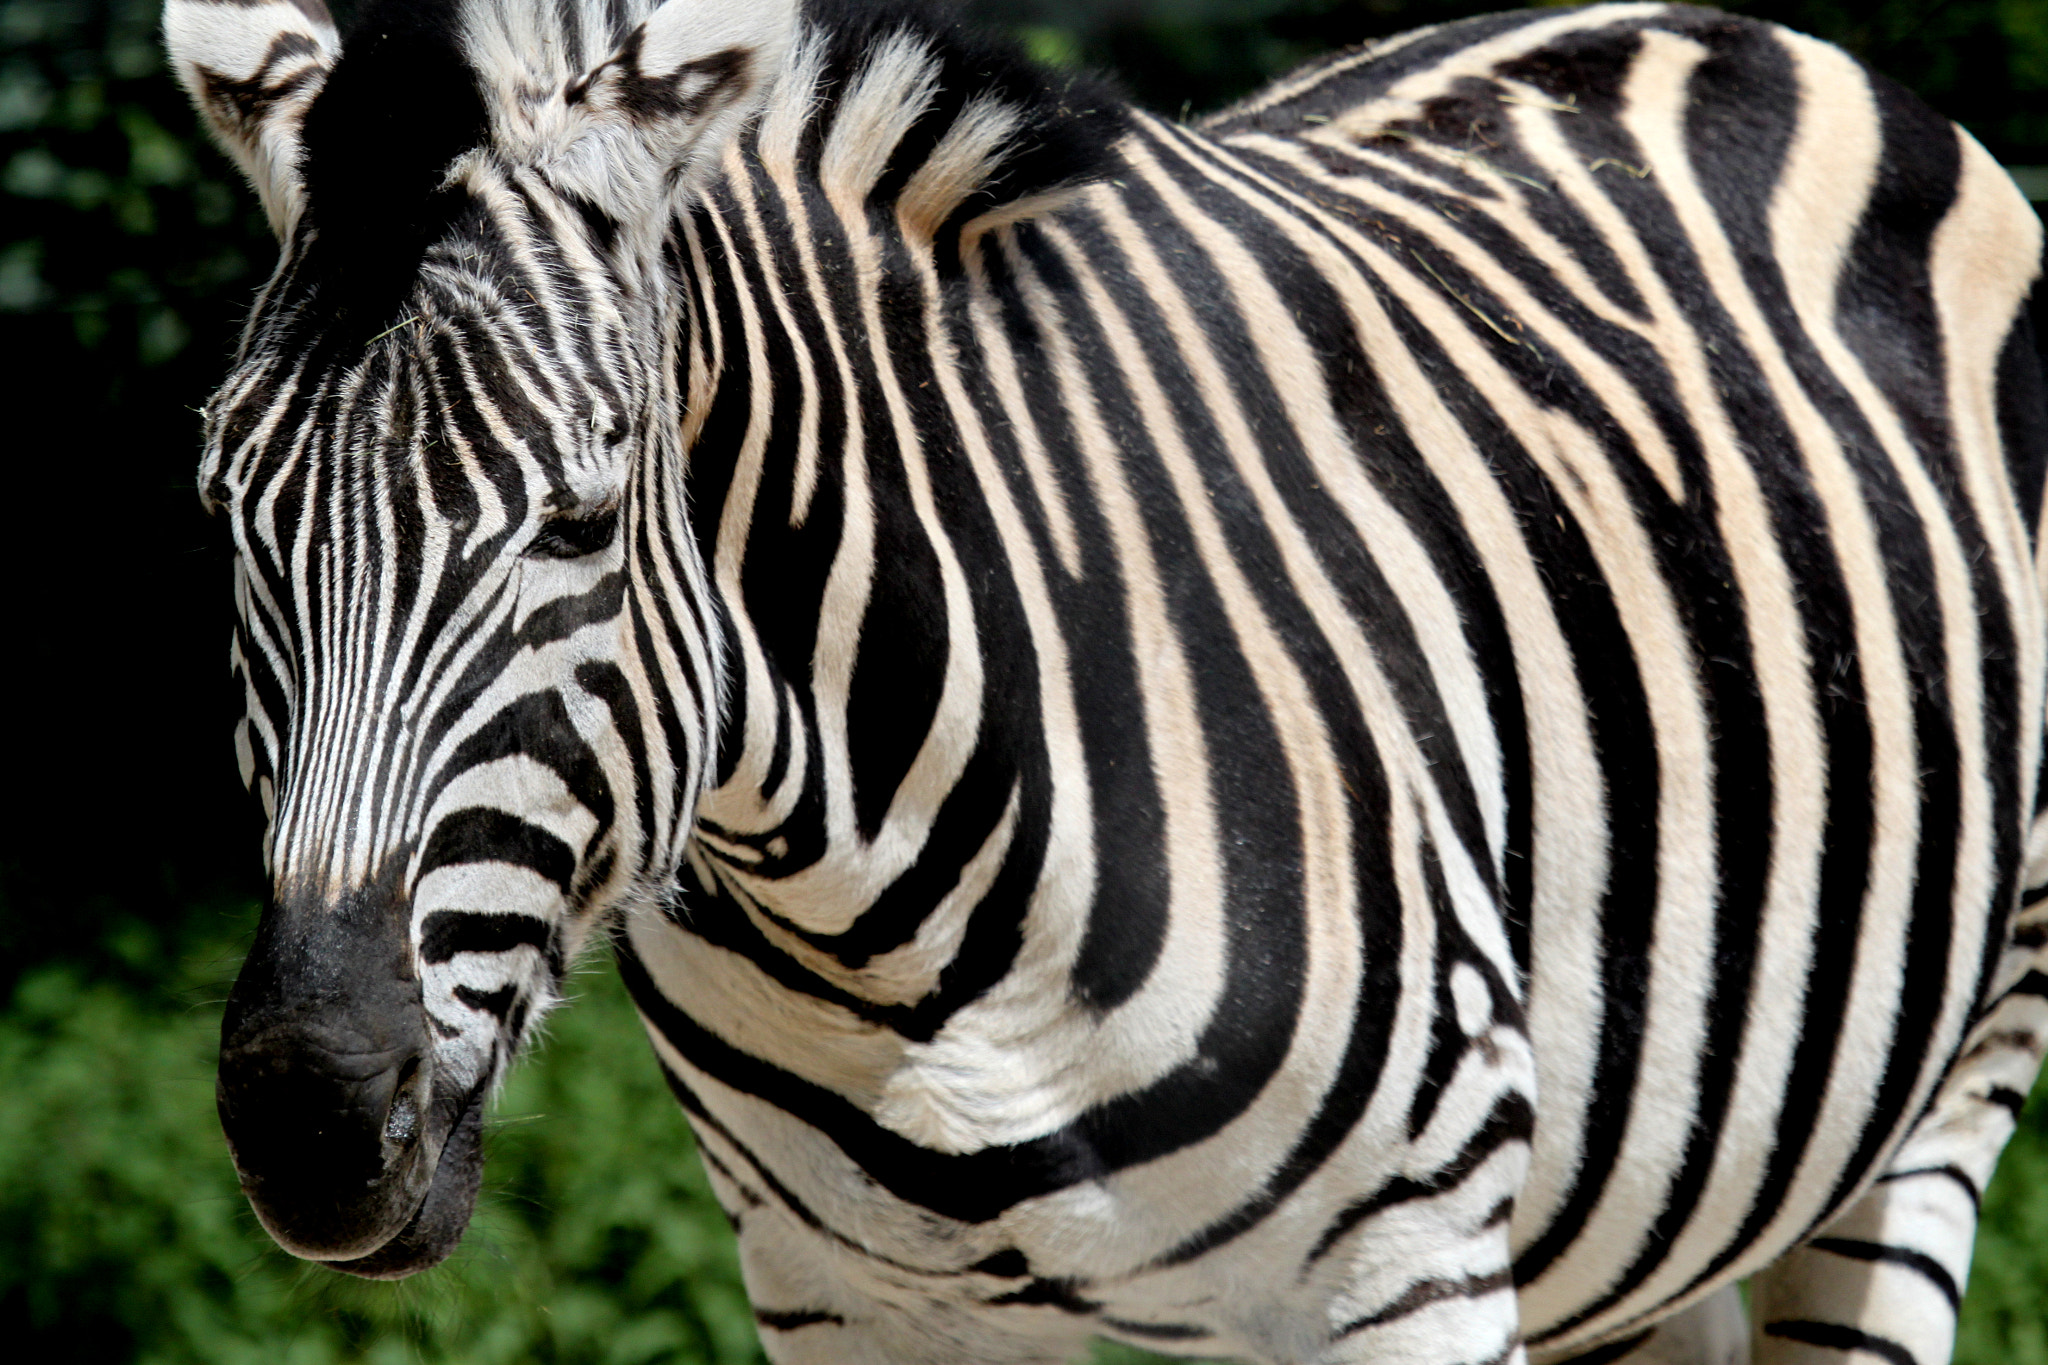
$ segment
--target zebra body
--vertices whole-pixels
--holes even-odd
[[[1331,58],[1192,128],[1056,83],[917,15],[718,6],[376,8],[343,58],[316,4],[171,2],[166,23],[182,77],[262,192],[287,248],[211,414],[202,488],[237,530],[244,768],[270,809],[275,903],[224,1026],[222,1110],[252,1200],[287,1247],[365,1274],[404,1274],[447,1254],[473,1195],[480,1102],[594,925],[615,920],[620,964],[728,1211],[771,1356],[786,1361],[1056,1361],[1094,1332],[1165,1350],[1272,1361],[1740,1358],[1733,1281],[1755,1273],[1759,1359],[1945,1359],[1980,1190],[2040,1058],[2042,930],[2017,902],[2048,873],[2033,827],[2045,686],[2039,524],[2048,417],[2026,312],[2042,249],[2033,213],[1975,142],[1824,44],[1704,10],[1638,3],[1477,19]],[[335,1213],[287,1157],[294,1119],[269,1076],[337,1072],[319,1000],[349,1002],[354,1052],[407,1059],[347,1080],[376,1193]],[[423,103],[410,149],[371,136],[401,76]]]

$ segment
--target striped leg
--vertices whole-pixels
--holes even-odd
[[[1753,1279],[1758,1365],[1838,1365],[1875,1358],[1898,1365],[1944,1365],[1950,1357],[1961,1294],[1969,1267],[1981,1195],[2035,1078],[2048,1036],[2048,892],[2036,885],[2016,922],[2001,973],[2002,992],[1972,1032],[1953,1073],[1878,1182],[1819,1235]],[[2041,882],[2044,858],[2034,858],[2029,882]],[[2045,845],[2037,828],[2036,851]]]
[[[1751,1358],[1749,1318],[1737,1286],[1729,1285],[1682,1312],[1659,1323],[1650,1332],[1544,1365],[1747,1365]]]
[[[1086,1320],[1063,1313],[1056,1303],[1030,1311],[1009,1330],[959,1296],[960,1281],[939,1275],[920,1285],[918,1275],[871,1261],[849,1245],[835,1242],[795,1213],[779,1196],[758,1184],[743,1160],[721,1160],[722,1144],[705,1140],[700,1126],[700,1148],[715,1192],[737,1233],[744,1277],[765,1356],[778,1365],[1064,1365],[1087,1341]]]
[[[1275,1352],[1275,1360],[1311,1359],[1314,1365],[1374,1365],[1378,1362],[1411,1362],[1415,1365],[1527,1365],[1511,1271],[1504,1218],[1492,1219],[1460,1236],[1442,1222],[1421,1237],[1403,1254],[1361,1258],[1353,1288],[1359,1312],[1335,1333],[1325,1350],[1311,1357]],[[1482,1174],[1465,1183],[1482,1188],[1489,1183]],[[1400,1291],[1389,1296],[1387,1289],[1398,1283]],[[1428,1230],[1426,1217],[1413,1220]],[[1519,1178],[1521,1162],[1510,1163]]]
[[[899,1277],[865,1276],[866,1283],[855,1287],[835,1252],[773,1205],[765,1204],[748,1212],[739,1237],[743,1271],[765,1354],[776,1365],[1044,1365],[1062,1365],[1081,1350],[1087,1338],[1084,1320],[1064,1315],[1056,1304],[1031,1311],[1014,1333],[937,1284],[928,1295]]]

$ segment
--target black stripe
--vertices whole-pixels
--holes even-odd
[[[1487,1297],[1505,1290],[1513,1291],[1513,1277],[1506,1269],[1483,1275],[1470,1275],[1458,1280],[1432,1279],[1417,1282],[1384,1307],[1371,1314],[1346,1323],[1334,1335],[1334,1339],[1340,1339],[1404,1318],[1440,1302]]]
[[[1973,1210],[1981,1210],[1982,1194],[1976,1182],[1959,1168],[1952,1165],[1938,1167],[1925,1167],[1886,1172],[1878,1177],[1877,1183],[1886,1183],[1931,1176],[1946,1179],[1958,1185],[1970,1200]]]
[[[1327,1226],[1306,1259],[1305,1269],[1327,1254],[1362,1221],[1399,1204],[1432,1197],[1453,1190],[1507,1141],[1526,1141],[1533,1130],[1535,1114],[1525,1097],[1510,1094],[1497,1101],[1491,1113],[1460,1153],[1439,1170],[1421,1181],[1398,1175],[1369,1196],[1347,1205]]]
[[[489,807],[466,807],[450,813],[438,822],[422,854],[416,876],[421,879],[441,867],[477,863],[503,863],[526,867],[567,893],[578,861],[575,854],[559,837],[508,812]]]
[[[492,1014],[502,1022],[506,1020],[517,994],[517,987],[508,985],[487,993],[466,985],[457,985],[454,994],[459,1001],[473,1009]]]
[[[1829,1252],[1852,1259],[1895,1265],[1914,1271],[1930,1282],[1947,1300],[1952,1311],[1960,1311],[1961,1292],[1952,1275],[1934,1258],[1913,1249],[1860,1240],[1828,1237],[1816,1239],[1808,1244],[1813,1249]]]
[[[2009,990],[2008,995],[2027,995],[2048,1000],[2048,974],[2038,970],[2030,970]]]
[[[1611,1365],[1624,1360],[1650,1339],[1654,1333],[1651,1329],[1570,1358],[1564,1365]]]
[[[761,1326],[780,1331],[792,1331],[803,1327],[827,1324],[837,1326],[845,1326],[845,1319],[837,1313],[825,1310],[772,1311],[756,1307],[754,1314],[755,1321]]]
[[[816,1129],[897,1198],[964,1222],[985,1223],[1025,1198],[1050,1193],[1164,1155],[1214,1132],[1256,1094],[1266,1072],[1254,1065],[1233,1066],[1234,1039],[1217,1048],[1224,1058],[1214,1064],[1190,1063],[1141,1091],[1107,1102],[1047,1137],[955,1156],[925,1148],[881,1126],[851,1102],[732,1046],[676,1008],[653,982],[628,943],[621,941],[617,951],[622,977],[645,1018],[688,1063],[730,1087],[765,1100]],[[1269,1047],[1271,1036],[1248,1040],[1253,1047]]]
[[[445,911],[430,912],[422,924],[419,952],[420,960],[431,965],[443,964],[462,952],[501,953],[526,945],[550,954],[553,930],[547,921],[527,914]]]
[[[1131,1336],[1154,1341],[1198,1341],[1214,1336],[1209,1328],[1193,1324],[1169,1323],[1144,1323],[1108,1316],[1099,1316],[1094,1320],[1099,1326]]]
[[[1922,1365],[1909,1350],[1895,1341],[1870,1334],[1851,1326],[1807,1320],[1792,1320],[1766,1324],[1763,1329],[1765,1335],[1845,1352],[1861,1351],[1876,1356],[1892,1365]]]

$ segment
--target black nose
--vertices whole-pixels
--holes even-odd
[[[227,1005],[217,1086],[219,1114],[247,1195],[271,1235],[294,1254],[329,1261],[365,1256],[395,1236],[418,1209],[430,1183],[449,1116],[436,1114],[431,1040],[401,912],[391,901],[361,896],[331,901],[282,901],[269,908]]]
[[[418,1158],[430,1097],[430,1066],[419,1030],[401,1018],[370,1034],[331,1020],[299,1020],[260,1030],[222,1049],[217,1094],[220,1116],[247,1193],[277,1240],[298,1254],[333,1260],[363,1255],[380,1245],[409,1220],[426,1185],[409,1174],[431,1172]]]

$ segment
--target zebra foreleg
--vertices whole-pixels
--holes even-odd
[[[764,1352],[773,1365],[1064,1365],[1085,1346],[1088,1325],[1050,1308],[1025,1318],[1022,1332],[981,1311],[959,1277],[926,1276],[867,1257],[850,1245],[834,1241],[798,1215],[748,1169],[744,1156],[699,1129],[699,1142],[713,1190],[736,1231],[745,1281]]]
[[[845,1263],[852,1253],[826,1245],[770,1204],[763,1204],[743,1221],[740,1239],[741,1258],[764,1353],[776,1365],[1064,1365],[1082,1351],[1088,1335],[1086,1323],[1050,1307],[1009,1323],[941,1283],[918,1285],[907,1276],[870,1273]]]
[[[1751,1279],[1757,1365],[1835,1365],[1879,1359],[1895,1365],[1943,1365],[1950,1359],[1961,1296],[1969,1267],[1981,1196],[2035,1079],[2048,1037],[2048,894],[2036,888],[2014,925],[1994,1004],[1974,1027],[1950,1076],[1876,1184],[1815,1237]]]
[[[1738,1287],[1731,1284],[1674,1316],[1660,1322],[1648,1332],[1571,1357],[1548,1361],[1544,1365],[1747,1365],[1750,1360],[1750,1320]]]

